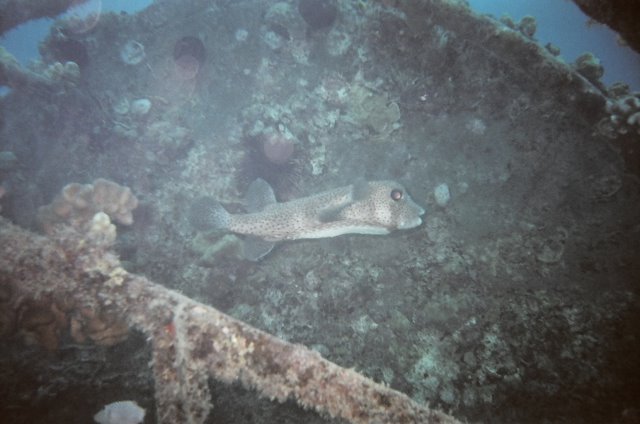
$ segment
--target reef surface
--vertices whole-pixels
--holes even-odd
[[[476,15],[460,1],[341,2],[330,26],[309,27],[294,1],[189,1],[159,1],[136,15],[104,13],[89,31],[74,31],[69,22],[59,21],[41,47],[43,60],[25,71],[3,54],[0,82],[14,89],[1,100],[0,173],[2,216],[38,232],[47,226],[38,210],[69,184],[107,179],[129,188],[138,205],[119,227],[115,246],[124,267],[283,339],[311,347],[323,356],[469,422],[623,422],[637,416],[639,331],[640,223],[638,140],[640,97],[623,86],[605,87],[598,79],[600,65],[587,57],[579,64],[566,64],[534,40],[535,28]],[[422,227],[388,236],[350,236],[282,243],[260,262],[244,261],[235,236],[198,231],[190,224],[189,207],[201,196],[212,196],[239,213],[248,184],[258,177],[271,183],[280,202],[365,180],[398,179],[427,211]],[[46,412],[50,422],[70,422],[69,399],[91,398],[76,410],[85,422],[118,392],[148,408],[154,404],[144,341],[136,334],[113,346],[78,341],[63,332],[44,348],[18,328],[3,329],[0,362],[3,404],[0,413],[16,422],[32,422]],[[291,404],[275,405],[240,387],[210,382],[214,406],[210,422],[328,422]]]

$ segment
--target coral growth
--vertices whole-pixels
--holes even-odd
[[[599,83],[600,79],[604,74],[604,68],[599,59],[591,53],[587,52],[579,56],[575,61],[573,65],[576,71],[592,83],[597,84]]]
[[[178,157],[187,151],[192,142],[191,133],[189,129],[169,121],[161,120],[157,120],[143,127],[144,132],[140,140],[149,154],[153,154],[156,161],[163,163],[168,163],[173,161]]]
[[[89,53],[86,44],[76,39],[67,37],[60,33],[56,33],[56,36],[47,41],[48,45],[49,58],[55,61],[64,63],[69,62],[75,62],[81,69],[85,69],[90,63]]]
[[[116,344],[126,339],[129,333],[128,327],[122,320],[112,313],[105,312],[88,306],[81,306],[74,301],[60,296],[46,296],[36,300],[21,296],[17,288],[9,284],[2,286],[0,293],[0,335],[5,337],[16,335],[24,344],[39,346],[50,351],[58,349],[64,339],[70,337],[75,343],[86,343],[90,341],[98,345],[109,346]]]
[[[14,88],[28,86],[45,86],[50,84],[50,80],[22,67],[15,57],[12,55],[1,46],[0,47],[0,85],[5,85]]]
[[[130,106],[129,111],[133,116],[137,117],[141,117],[147,115],[151,109],[152,105],[151,100],[144,98],[140,98],[142,99],[137,99],[131,102]]]
[[[350,107],[351,113],[354,119],[358,124],[370,129],[377,140],[385,140],[392,132],[400,127],[401,112],[398,104],[388,98],[388,96],[370,88],[362,82],[351,86]]]
[[[102,335],[105,328],[101,314],[88,311],[85,307],[91,303],[108,307],[147,336],[151,343],[158,423],[203,423],[211,408],[211,396],[208,386],[208,376],[224,382],[240,381],[246,386],[256,389],[263,396],[283,402],[290,398],[302,406],[355,423],[388,422],[420,422],[459,423],[455,418],[412,402],[407,396],[367,379],[354,371],[342,368],[324,359],[316,352],[278,339],[230,317],[209,306],[200,304],[166,288],[120,269],[115,258],[104,257],[105,252],[92,250],[79,231],[61,232],[53,239],[38,237],[0,220],[0,264],[4,277],[0,282],[0,289],[14,291],[17,296],[27,298],[38,294],[58,294],[71,304],[81,304],[79,316],[87,318],[95,335]],[[109,266],[102,270],[86,269],[82,262],[70,263],[68,257],[91,256],[90,262],[107,261]],[[51,312],[42,317],[35,311],[29,328],[56,321],[56,316]],[[38,332],[43,341],[50,342],[51,330]],[[116,339],[96,337],[97,341],[110,341]],[[99,295],[95,289],[95,284],[100,284]],[[15,287],[6,281],[16,281]],[[59,253],[66,250],[66,256]]]
[[[636,93],[626,94],[620,96],[612,100],[607,101],[606,107],[606,111],[609,115],[603,123],[615,131],[615,134],[640,134],[640,92]]]
[[[94,421],[100,424],[138,424],[143,422],[145,414],[145,410],[139,406],[135,401],[118,401],[104,406],[94,417]]]
[[[77,228],[81,228],[92,221],[98,212],[103,212],[116,222],[125,225],[129,225],[133,223],[132,211],[137,207],[138,201],[129,188],[105,179],[97,179],[91,184],[85,184],[73,183],[66,185],[50,205],[43,206],[39,209],[38,218],[41,225],[46,233],[50,233],[57,224],[67,223]]]
[[[128,65],[136,65],[142,62],[146,55],[144,45],[134,40],[128,40],[123,46],[120,51],[120,57],[123,62]]]
[[[71,313],[70,326],[69,330],[71,338],[78,343],[83,343],[90,340],[98,345],[111,346],[121,342],[126,339],[129,329],[125,322],[115,316],[115,315],[94,310],[87,308],[79,308]]]
[[[80,79],[80,68],[74,61],[68,61],[64,63],[59,62],[55,62],[48,67],[44,72],[44,76],[49,79],[53,81],[59,81],[63,80],[75,82]]]
[[[98,345],[111,346],[125,340],[128,335],[128,326],[114,315],[99,312],[88,307],[79,308],[72,302],[60,299],[45,299],[40,301],[23,300],[11,305],[15,318],[16,332],[23,342],[30,345],[38,345],[50,351],[56,350],[67,333],[75,343],[84,343],[91,341]],[[10,315],[12,311],[5,309],[3,315]]]
[[[638,402],[619,387],[635,388],[633,353],[639,344],[624,338],[630,310],[636,310],[638,192],[635,171],[624,168],[618,149],[637,150],[636,117],[624,108],[635,94],[606,92],[611,103],[606,122],[626,123],[613,133],[628,132],[613,144],[593,132],[592,124],[605,116],[605,93],[535,41],[532,27],[505,18],[505,25],[468,11],[464,0],[339,2],[339,15],[330,29],[314,31],[297,10],[299,0],[263,2],[156,1],[140,14],[105,14],[95,28],[84,35],[66,33],[88,49],[90,62],[81,69],[82,85],[45,79],[48,90],[36,90],[30,81],[50,64],[56,72],[65,61],[51,52],[53,43],[42,44],[44,63],[28,71],[6,57],[0,61],[0,80],[9,82],[13,91],[2,100],[1,150],[13,151],[20,160],[15,172],[0,171],[0,182],[10,192],[1,199],[4,216],[29,226],[52,185],[80,176],[117,176],[118,183],[133,182],[145,197],[145,216],[135,209],[136,224],[118,237],[118,253],[137,271],[289,340],[311,344],[315,350],[426,401],[462,415],[467,422],[578,421],[614,422],[616,413]],[[75,343],[63,351],[123,351],[152,362],[157,381],[155,404],[148,381],[134,378],[142,369],[150,379],[152,370],[116,359],[131,376],[110,384],[109,394],[140,383],[140,399],[147,409],[158,405],[157,421],[167,422],[195,409],[208,412],[207,381],[238,368],[234,358],[248,366],[237,372],[250,387],[280,387],[284,378],[324,397],[327,380],[312,380],[311,360],[296,353],[293,371],[285,359],[295,348],[268,349],[255,337],[251,357],[242,325],[137,276],[110,268],[120,266],[97,254],[116,241],[116,217],[83,202],[84,186],[69,186],[69,198],[45,209],[48,238],[34,236],[36,248],[15,255],[30,244],[13,242],[0,218],[0,286],[19,280],[19,290],[43,302],[27,306],[46,317],[24,318],[26,341],[53,346],[52,339],[106,343],[121,334],[112,317],[121,316],[140,331],[132,349],[78,349]],[[281,200],[366,178],[391,177],[407,181],[434,212],[420,229],[381,242],[364,237],[288,243],[259,265],[241,261],[241,238],[193,233],[186,208],[190,199],[205,195],[220,199],[235,212],[240,209],[245,185],[258,176],[272,183]],[[176,41],[191,33],[207,44],[204,66],[194,54],[172,56]],[[239,416],[256,408],[234,394],[214,395],[217,415],[223,408]],[[33,405],[23,388],[7,404],[11,408],[49,407],[54,394]],[[134,48],[139,65],[125,66],[118,51],[129,38],[145,43]],[[385,418],[364,407],[362,422],[402,422],[397,416]],[[294,147],[289,160],[290,143],[263,144],[269,133],[291,135]],[[568,322],[561,311],[578,306],[583,312]],[[266,368],[272,372],[259,386],[253,376]],[[62,311],[69,326],[58,326],[53,308]],[[77,238],[61,243],[52,239],[76,231]],[[252,419],[223,419],[219,415],[208,420],[241,423]],[[38,353],[6,343],[6,351]],[[14,312],[2,319],[15,329]],[[60,304],[60,297],[75,298],[74,305]],[[385,395],[379,399],[387,408],[394,401]],[[74,383],[90,378],[78,371]],[[63,229],[66,217],[77,227]],[[55,380],[46,370],[38,377]],[[15,295],[0,293],[0,302]]]
[[[8,316],[12,311],[15,315],[14,320],[18,336],[28,345],[39,345],[49,350],[56,350],[60,342],[60,330],[68,325],[66,316],[55,303],[48,300],[25,300],[20,303],[20,299],[14,299],[10,304],[12,310],[3,310],[3,315]]]
[[[81,343],[91,341],[98,345],[111,346],[124,340],[128,335],[128,327],[124,321],[105,307],[75,301],[64,296],[41,296],[36,300],[21,295],[19,288],[11,281],[0,288],[0,335],[16,334],[25,344],[41,346],[51,351],[56,350],[67,334],[74,342]],[[137,206],[137,200],[129,189],[107,180],[99,179],[92,184],[83,185],[74,183],[67,185],[51,204],[40,208],[40,221],[47,234],[59,233],[64,234],[79,232],[85,235],[80,243],[92,247],[95,255],[112,247],[116,236],[116,230],[109,218],[109,214],[123,224],[132,224],[131,211]],[[78,258],[78,262],[96,270],[105,269],[107,261],[103,259],[96,261],[90,258]],[[122,269],[117,267],[111,273],[114,282],[117,282]]]
[[[524,16],[518,24],[518,30],[524,35],[529,38],[533,38],[537,29],[537,25],[536,20],[533,16]]]

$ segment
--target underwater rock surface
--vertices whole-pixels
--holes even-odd
[[[637,413],[640,340],[638,330],[640,265],[640,165],[637,138],[636,94],[602,87],[597,71],[581,75],[531,39],[532,21],[525,31],[470,12],[459,2],[339,2],[338,17],[325,30],[309,32],[297,1],[187,2],[159,1],[137,15],[104,14],[92,32],[66,35],[69,44],[61,44],[55,29],[43,46],[44,61],[32,70],[54,88],[31,90],[35,85],[20,84],[1,101],[0,152],[12,152],[11,166],[0,167],[1,214],[24,227],[37,228],[37,210],[62,189],[104,178],[130,188],[139,205],[118,229],[116,247],[128,270],[142,274],[279,337],[314,348],[326,357],[469,422],[615,422]],[[221,234],[194,231],[189,222],[190,205],[203,195],[220,200],[234,212],[243,213],[243,193],[255,177],[270,182],[281,202],[367,179],[398,179],[428,212],[420,228],[392,236],[352,236],[284,243],[259,263],[246,263],[237,252],[237,241]],[[33,337],[27,347],[13,317],[3,315],[0,374],[4,382],[2,414],[17,423],[34,421],[47,411],[50,422],[71,422],[65,407],[91,385],[90,401],[78,410],[85,422],[118,391],[146,407],[154,404],[143,342],[135,338],[113,347],[78,343],[51,325],[51,301],[35,323],[60,340],[47,357]],[[273,405],[240,387],[211,382],[215,403],[210,420],[241,423],[331,422],[291,404]],[[73,78],[63,77],[67,49],[78,54]],[[10,296],[0,294],[0,309]],[[287,142],[269,142],[275,134]]]

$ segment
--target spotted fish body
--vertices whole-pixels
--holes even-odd
[[[286,240],[309,239],[333,237],[345,234],[387,234],[392,231],[414,228],[422,223],[421,216],[425,211],[411,199],[402,185],[393,181],[383,181],[363,182],[342,187],[286,202],[278,203],[270,186],[262,178],[251,183],[247,195],[247,214],[230,214],[219,204],[211,205],[208,216],[213,227],[248,236],[252,242],[258,242],[259,248],[245,248],[245,255],[252,259],[258,259],[270,251],[275,242]]]

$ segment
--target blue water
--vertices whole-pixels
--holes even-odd
[[[54,19],[45,18],[28,22],[8,32],[1,37],[0,41],[5,48],[14,55],[15,58],[25,65],[30,61],[39,58],[38,46],[39,42],[45,38]],[[81,14],[84,10],[93,11],[97,10],[132,13],[139,11],[153,2],[153,0],[89,0],[86,4],[81,6],[79,11],[74,13]],[[72,15],[74,11],[67,12]]]
[[[572,63],[577,56],[587,51],[594,53],[601,61],[605,69],[603,82],[608,85],[618,81],[626,82],[635,90],[640,89],[640,55],[628,47],[619,45],[616,33],[602,24],[588,25],[589,19],[572,1],[548,0],[468,0],[471,7],[479,13],[488,13],[498,18],[505,14],[509,14],[517,23],[523,16],[530,15],[536,18],[538,28],[535,37],[543,46],[549,42],[561,48],[561,57],[567,62]]]

